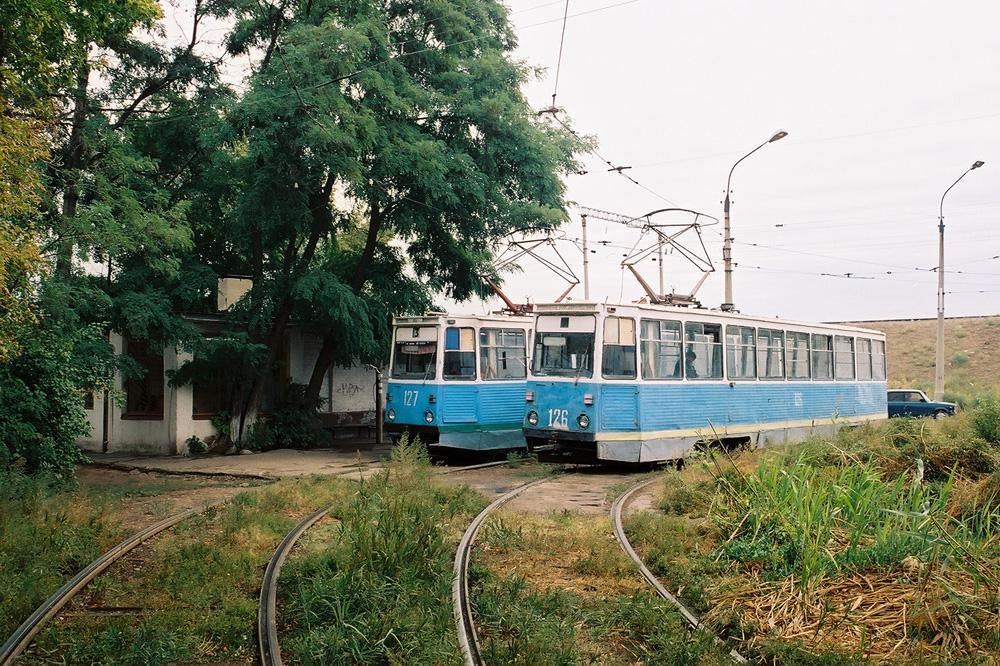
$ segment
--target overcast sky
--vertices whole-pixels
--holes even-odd
[[[568,198],[577,204],[632,215],[674,205],[721,217],[726,176],[733,163],[782,127],[790,134],[741,163],[733,177],[734,301],[742,312],[814,320],[932,317],[935,313],[937,246],[938,204],[943,191],[977,159],[987,165],[969,174],[946,198],[946,270],[946,286],[948,315],[1000,314],[1000,258],[1000,177],[1000,39],[1000,5],[994,1],[866,0],[831,2],[784,0],[666,2],[662,0],[570,0],[557,102],[580,132],[597,137],[600,153],[644,186],[640,187],[612,172],[595,155],[584,157],[588,174],[568,178]],[[533,107],[550,106],[564,7],[564,0],[506,0],[520,41],[517,57],[548,72],[524,90]],[[651,240],[634,230],[591,219],[591,299],[628,302],[643,294],[636,281],[619,267],[624,253]],[[505,288],[514,300],[552,301],[566,286],[531,259],[524,260],[522,272],[508,276]],[[698,293],[707,307],[718,307],[723,295],[721,224],[703,230],[716,269]],[[677,257],[667,257],[667,287],[689,292],[700,275]],[[171,0],[165,23],[170,34],[181,29],[186,0]],[[565,240],[556,245],[579,276],[582,272],[579,246]],[[457,312],[480,312],[499,307],[497,300],[453,305]],[[572,208],[566,238],[580,238],[580,216]],[[639,268],[655,288],[657,264],[647,260]],[[225,27],[212,26],[209,38],[221,39]],[[570,295],[583,299],[582,283]]]
[[[1000,260],[988,258],[1000,254],[1000,41],[996,37],[1000,5],[987,1],[804,2],[793,0],[741,2],[640,0],[612,7],[616,0],[570,0],[570,17],[567,23],[557,102],[573,120],[576,130],[597,136],[601,153],[658,196],[611,172],[596,156],[586,158],[588,174],[569,178],[569,199],[582,205],[633,215],[672,205],[660,198],[722,218],[721,196],[731,164],[782,127],[790,136],[765,147],[740,165],[733,176],[734,301],[746,313],[818,320],[924,317],[935,315],[936,273],[920,271],[937,265],[937,213],[941,194],[976,159],[988,164],[968,175],[946,198],[946,270],[964,270],[964,274],[946,273],[948,315],[1000,313]],[[530,102],[540,109],[550,104],[564,3],[539,0],[507,0],[520,41],[519,58],[549,69],[546,77],[525,89]],[[591,299],[629,302],[643,293],[634,279],[620,270],[621,255],[640,240],[636,231],[592,220],[590,238],[622,247],[592,246]],[[529,259],[522,274],[508,277],[507,289],[514,299],[553,300],[563,287]],[[699,293],[706,306],[717,307],[723,295],[721,224],[703,231],[717,269]],[[682,292],[692,288],[699,275],[674,256],[666,261],[667,284]],[[581,252],[565,242],[560,249],[580,274]],[[642,272],[656,286],[656,264],[646,261]],[[579,216],[573,211],[568,237],[579,238]],[[853,274],[864,279],[825,277],[818,273]],[[571,293],[582,300],[582,284]]]

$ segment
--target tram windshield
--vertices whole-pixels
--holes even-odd
[[[432,326],[421,327],[397,327],[396,332],[396,339],[393,350],[392,370],[391,377],[398,379],[416,379],[423,380],[434,379],[436,374],[437,338],[437,328]]]
[[[532,374],[537,376],[593,377],[593,354],[595,338],[594,333],[584,332],[539,332],[536,336],[532,366]]]

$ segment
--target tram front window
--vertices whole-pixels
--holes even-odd
[[[436,371],[437,329],[433,327],[401,327],[396,329],[396,340],[393,350],[392,372],[391,376],[396,379],[409,379],[426,380],[435,378]]]
[[[539,332],[536,336],[535,349],[532,361],[532,374],[537,376],[593,377],[593,354],[595,338],[594,333],[580,332]]]

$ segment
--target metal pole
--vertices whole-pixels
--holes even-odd
[[[939,218],[939,257],[938,270],[937,311],[936,352],[934,398],[939,401],[943,399],[944,391],[944,303],[945,299],[944,284],[944,238],[945,228],[943,214]]]
[[[727,311],[734,310],[732,282],[731,240],[730,215],[730,199],[728,183],[724,203],[724,239],[723,252],[725,285],[724,296],[724,301],[721,306],[722,310]]]
[[[938,276],[937,311],[937,326],[935,368],[935,385],[934,392],[935,400],[942,400],[944,395],[945,376],[944,357],[944,302],[945,298],[944,283],[944,225],[943,204],[948,193],[970,172],[983,166],[985,162],[977,160],[957,179],[946,189],[941,198],[939,206],[939,253]]]
[[[375,441],[375,445],[382,445],[384,441],[384,405],[382,379],[382,372],[376,367],[374,368],[375,376],[376,416]]]
[[[589,280],[589,252],[587,238],[587,214],[581,215],[582,233],[583,268],[584,296],[584,301],[589,301],[590,297]]]
[[[663,241],[662,237],[658,236],[658,250],[659,284],[659,292],[658,296],[663,297],[665,293],[664,268]]]

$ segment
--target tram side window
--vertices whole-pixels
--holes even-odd
[[[475,330],[470,327],[448,327],[445,331],[445,342],[443,375],[445,379],[460,380],[475,380]]]
[[[784,332],[780,330],[766,329],[760,328],[758,332],[757,345],[757,356],[758,374],[761,379],[784,379]]]
[[[814,380],[828,380],[833,379],[833,355],[832,336],[826,335],[812,334],[812,375]]]
[[[726,327],[727,359],[729,379],[756,379],[755,350],[756,346],[755,329],[751,327],[730,325]]]
[[[604,322],[604,334],[602,352],[602,373],[605,378],[632,379],[636,378],[636,342],[635,319],[620,317],[607,317]]]
[[[682,350],[681,323],[677,321],[665,321],[641,319],[642,375],[643,379],[682,379]]]
[[[854,338],[846,336],[835,336],[834,340],[835,372],[836,379],[841,380],[855,379],[854,350]]]
[[[885,349],[885,342],[880,340],[872,340],[872,359],[873,379],[880,381],[886,380]]]
[[[785,355],[788,379],[810,379],[810,357],[809,334],[800,332],[788,332]]]
[[[723,379],[722,346],[722,328],[720,324],[712,324],[700,322],[685,322],[685,378],[690,379]]]
[[[526,375],[526,358],[525,331],[518,329],[508,329],[484,328],[480,331],[480,372],[483,380],[509,380],[524,379]]]
[[[863,381],[871,380],[873,378],[872,357],[872,340],[864,338],[857,338],[856,344],[857,362],[857,379]]]

